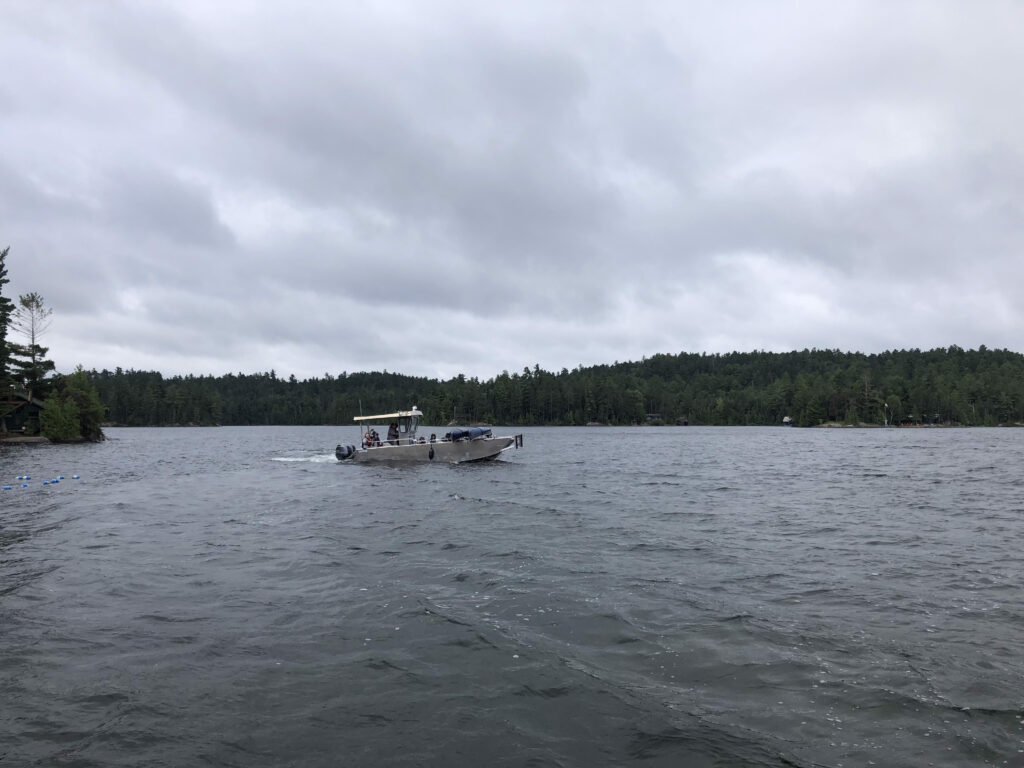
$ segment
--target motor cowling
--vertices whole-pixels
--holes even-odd
[[[343,445],[339,444],[336,448],[335,454],[337,459],[340,461],[351,458],[356,453],[356,447],[353,445]]]

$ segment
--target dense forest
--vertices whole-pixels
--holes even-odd
[[[660,354],[640,361],[548,372],[537,367],[484,380],[461,376],[445,381],[384,372],[326,374],[319,379],[280,378],[274,373],[163,377],[160,373],[130,370],[87,372],[105,407],[108,423],[124,425],[303,425],[350,424],[353,416],[419,405],[428,424],[444,425],[454,420],[505,425],[662,424],[723,425],[778,425],[787,420],[800,427],[824,424],[907,425],[928,424],[993,426],[1024,423],[1024,355],[1006,350],[967,350],[954,346],[927,351],[905,350],[868,354],[813,349],[786,353]]]
[[[16,303],[5,296],[7,248],[0,250],[0,433],[41,434],[52,439],[103,439],[101,423],[130,426],[205,425],[348,425],[354,416],[420,406],[426,423],[441,426],[452,421],[501,425],[670,424],[717,425],[953,425],[976,426],[1024,425],[1024,355],[1006,350],[948,348],[902,350],[871,354],[814,349],[784,353],[755,352],[661,354],[637,361],[548,372],[537,366],[483,380],[459,376],[445,381],[385,372],[342,373],[303,380],[279,378],[275,373],[164,377],[158,372],[115,369],[56,375],[41,340],[48,328],[52,311],[37,292],[20,295]]]

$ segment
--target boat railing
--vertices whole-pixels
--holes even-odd
[[[366,448],[375,448],[388,447],[405,446],[417,444],[425,444],[428,442],[417,438],[405,437],[399,438],[386,439],[375,441],[368,441],[364,439],[361,442],[361,447]]]
[[[364,438],[361,442],[361,448],[366,449],[371,449],[414,445],[421,444],[427,445],[430,444],[460,442],[465,442],[475,440],[486,440],[493,439],[493,435],[488,434],[472,437],[461,437],[454,440],[444,437],[431,440],[422,437],[416,438],[410,437],[406,437],[369,441]],[[518,436],[520,441],[522,436]]]

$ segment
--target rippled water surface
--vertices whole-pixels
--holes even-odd
[[[525,448],[483,465],[397,467],[338,464],[331,453],[351,428],[112,429],[101,445],[0,447],[0,530],[0,766],[453,766],[835,766],[1024,765],[1024,430],[813,430],[720,428],[524,429]]]

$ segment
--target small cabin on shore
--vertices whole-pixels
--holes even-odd
[[[38,434],[41,414],[44,408],[43,401],[28,397],[28,393],[10,390],[0,402],[0,438],[7,434]]]

